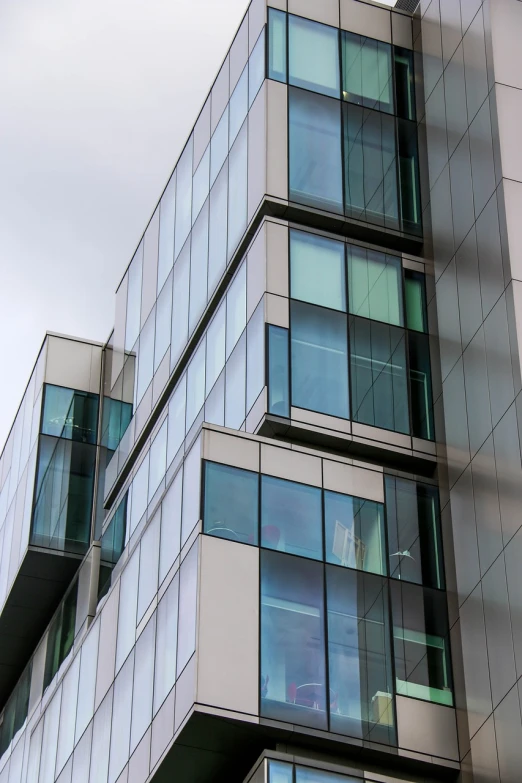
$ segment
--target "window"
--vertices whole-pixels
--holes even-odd
[[[424,274],[408,269],[404,269],[406,322],[408,328],[417,331],[423,332],[427,331],[427,320],[425,296],[425,289]]]
[[[287,14],[269,7],[269,31],[268,72],[269,78],[286,83],[287,79]]]
[[[450,706],[453,702],[449,648],[449,633],[445,593],[400,581],[391,581],[391,586],[396,683],[396,693]]]
[[[401,215],[404,230],[414,234],[421,234],[420,200],[419,185],[417,136],[416,123],[405,120],[398,120],[399,165],[400,181]]]
[[[388,744],[395,743],[393,696],[390,642],[388,622],[388,605],[387,582],[381,578],[328,565],[326,569],[328,631],[328,657],[330,692],[330,731],[337,733]]]
[[[347,336],[346,315],[306,304],[291,301],[291,333],[292,405],[344,418],[349,418],[348,397],[347,348]]]
[[[165,476],[166,466],[167,432],[168,422],[165,420],[160,430],[157,434],[150,448],[149,471],[148,496],[148,501],[150,502]]]
[[[345,206],[346,214],[352,217],[392,228],[399,228],[399,214],[397,176],[397,160],[394,119],[390,115],[343,103]]]
[[[205,340],[203,340],[195,352],[187,370],[187,393],[186,416],[186,431],[188,432],[203,405],[205,397]]]
[[[226,300],[227,304],[226,327],[226,352],[227,360],[230,355],[238,340],[242,333],[246,323],[246,264],[243,263],[229,288]]]
[[[228,142],[229,136],[229,129],[228,106],[227,106],[215,130],[211,140],[211,158],[210,181],[212,187],[227,157],[229,148]]]
[[[247,364],[246,371],[247,375],[246,384],[246,413],[249,412],[262,390],[265,384],[264,335],[265,331],[264,312],[264,304],[261,302],[252,316],[247,326]]]
[[[346,295],[344,243],[324,238],[307,232],[290,230],[291,293],[292,298],[318,305],[342,311],[346,311]]]
[[[231,258],[245,230],[247,221],[247,150],[248,142],[247,125],[245,121],[230,152],[229,163],[228,237],[227,258]]]
[[[205,493],[203,519],[205,533],[222,538],[243,543],[258,544],[258,493],[259,477],[256,473],[208,461],[205,465]]]
[[[413,52],[410,50],[394,46],[395,83],[396,81],[396,112],[398,116],[408,120],[415,120],[415,107],[414,84],[413,61]]]
[[[222,303],[208,328],[206,340],[207,345],[206,356],[206,395],[208,395],[213,387],[225,363],[225,316],[226,312],[225,303]]]
[[[240,78],[232,94],[229,104],[229,148],[231,148],[247,115],[248,109],[248,66],[245,66]]]
[[[289,88],[289,180],[290,198],[302,203],[322,209],[343,214],[341,149],[341,126],[340,105],[338,101],[295,88]]]
[[[379,574],[386,574],[385,554],[384,509],[383,505],[376,502],[329,491],[324,491],[326,561],[330,563]]]
[[[152,380],[154,369],[154,353],[155,331],[155,307],[148,318],[140,334],[139,346],[138,365],[136,396],[136,404],[138,406]]]
[[[226,266],[227,250],[227,222],[228,174],[228,164],[225,164],[211,191],[210,198],[209,231],[208,289],[209,297],[214,290]]]
[[[169,402],[168,415],[168,432],[167,455],[167,467],[170,466],[182,444],[185,436],[185,426],[186,386],[186,375],[184,375],[175,390]]]
[[[162,501],[161,508],[161,532],[159,556],[159,584],[161,585],[169,572],[180,552],[181,528],[182,481],[183,471],[179,470]]]
[[[280,762],[269,760],[269,775],[268,777],[269,783],[293,783],[293,765],[282,762]]]
[[[262,476],[261,483],[261,546],[319,560],[323,559],[322,512],[321,489],[268,476]]]
[[[404,433],[409,433],[408,393],[406,359],[406,335],[403,329],[364,319],[350,317],[350,352],[352,417],[354,421]]]
[[[444,578],[442,560],[442,544],[440,535],[438,493],[435,487],[386,475],[385,480],[387,525],[389,546],[389,568],[390,576],[406,581],[440,589],[444,589]]]
[[[288,330],[277,326],[269,325],[268,330],[269,355],[268,380],[268,411],[273,414],[286,417],[290,416],[289,389],[289,355]]]
[[[192,546],[190,551],[183,561],[180,568],[179,609],[178,637],[177,646],[177,676],[179,676],[195,651],[196,634],[197,588],[198,554],[197,543]]]
[[[188,142],[177,165],[176,190],[175,238],[175,256],[178,256],[189,234],[192,222],[191,220],[192,210],[192,156],[193,140],[191,136]]]
[[[41,431],[44,434],[85,443],[96,444],[98,409],[98,395],[57,386],[44,384],[44,402]]]
[[[249,81],[248,91],[249,97],[249,108],[250,108],[265,78],[265,33],[263,29],[254,47],[250,56],[248,65],[249,71],[248,81]]]
[[[173,276],[170,275],[157,300],[156,313],[155,341],[154,356],[154,373],[157,370],[170,344],[172,308],[172,288]]]
[[[208,195],[209,191],[210,154],[210,145],[208,145],[198,166],[193,176],[192,219],[192,223],[195,222]]]
[[[187,342],[188,332],[189,292],[190,268],[190,245],[188,242],[174,265],[174,280],[172,314],[171,345],[171,356],[170,365],[172,370],[180,357]]]
[[[174,172],[161,198],[160,207],[159,242],[157,291],[160,291],[172,268],[174,257],[174,234],[175,212],[175,194],[176,176]]]
[[[310,560],[289,556],[281,553],[262,550],[261,558],[261,716],[320,729],[327,729],[327,698],[324,629],[323,566]]]
[[[142,274],[143,252],[143,243],[141,243],[138,248],[130,264],[128,274],[127,302],[126,315],[125,338],[125,351],[130,351],[133,347],[139,335],[140,327],[141,301]]]
[[[365,107],[390,113],[394,112],[393,100],[392,45],[348,32],[342,30],[342,51],[343,99]]]
[[[77,580],[74,585],[62,602],[54,617],[48,632],[43,687],[47,688],[72,648],[75,635],[76,613],[78,586]]]
[[[189,334],[192,333],[205,308],[207,300],[207,280],[209,236],[208,231],[208,203],[205,203],[193,228],[191,240],[190,296],[189,317]]]
[[[245,419],[246,412],[246,335],[244,331],[242,336],[234,349],[227,362],[225,372],[225,426],[234,429],[240,429]]]
[[[372,319],[399,326],[403,326],[402,289],[402,266],[400,258],[348,244],[348,261],[349,301],[350,313]]]
[[[337,29],[297,16],[289,15],[288,19],[289,29],[288,35],[289,41],[289,83],[293,85],[334,97],[338,99],[340,92],[339,63],[339,34]]]
[[[414,436],[429,440],[434,440],[433,404],[432,395],[429,341],[428,336],[413,332],[408,332],[408,341],[410,372],[410,389],[412,424],[412,431]]]
[[[168,695],[175,682],[176,674],[177,634],[178,610],[179,573],[175,576],[158,605],[157,618],[156,657],[154,676],[154,699],[153,714],[155,715]]]

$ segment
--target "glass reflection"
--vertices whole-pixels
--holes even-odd
[[[235,541],[258,545],[258,495],[259,477],[256,473],[208,461],[205,466],[204,523],[204,532],[210,535]]]
[[[376,502],[329,491],[324,491],[326,561],[334,564],[378,574],[386,574],[385,555],[384,508],[382,504]]]
[[[261,546],[319,560],[323,558],[322,523],[322,508],[321,489],[264,475],[261,480]]]

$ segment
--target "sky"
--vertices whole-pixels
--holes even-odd
[[[2,0],[0,7],[0,305],[0,454],[47,330],[105,342],[113,325],[114,293],[209,90],[249,2],[245,0],[45,0]]]

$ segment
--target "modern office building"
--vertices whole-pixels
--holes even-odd
[[[522,126],[522,2],[511,0],[400,0],[395,9],[362,0],[252,0],[197,121],[117,290],[114,328],[105,346],[48,333],[0,460],[0,783],[372,783],[513,783],[522,780],[522,479],[521,444],[522,256],[522,159],[518,135]]]

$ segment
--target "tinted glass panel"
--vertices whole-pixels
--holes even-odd
[[[396,86],[396,99],[397,105],[396,112],[398,116],[411,120],[415,119],[414,75],[413,70],[413,52],[407,49],[398,47],[394,47],[395,78]]]
[[[301,87],[338,98],[340,93],[339,62],[339,34],[337,29],[300,17],[292,15],[288,16],[289,32],[289,83]]]
[[[328,654],[329,678],[331,693],[330,728],[333,732],[389,744],[395,743],[393,697],[388,607],[387,581],[381,578],[344,569],[328,566],[326,570],[328,623]]]
[[[327,698],[324,641],[323,565],[303,558],[298,558],[279,553],[261,550],[261,716],[322,729],[327,729]]]
[[[403,230],[416,234],[421,233],[420,198],[419,183],[417,134],[416,123],[398,119],[399,166],[400,180],[400,193]]]
[[[408,332],[408,339],[410,374],[410,388],[412,423],[412,433],[417,437],[429,440],[434,440],[433,408],[429,344],[428,335],[423,335],[418,333]]]
[[[98,414],[98,395],[57,386],[45,384],[44,389],[44,404],[41,429],[41,433],[86,443],[96,443],[97,422]]]
[[[264,28],[250,56],[249,63],[249,107],[251,106],[260,88],[265,77],[265,34]]]
[[[293,765],[281,762],[271,761],[269,763],[269,783],[293,783]]]
[[[388,531],[390,576],[407,581],[441,589],[445,586],[442,561],[442,548],[439,525],[438,493],[435,487],[389,476],[385,477],[387,527]]]
[[[396,257],[348,244],[349,309],[352,314],[396,325],[403,325],[402,288],[402,268],[401,259]]]
[[[225,426],[234,429],[239,429],[244,421],[246,413],[245,407],[246,403],[246,334],[244,333],[227,361],[225,373]]]
[[[315,559],[323,559],[322,513],[321,489],[268,476],[262,476],[261,485],[261,546]]]
[[[225,364],[225,312],[226,314],[225,302],[220,307],[207,330],[206,372],[206,394],[208,395]]]
[[[269,32],[268,73],[269,78],[286,83],[287,77],[287,14],[269,7]]]
[[[308,233],[292,230],[290,234],[291,286],[291,296],[296,299],[339,310],[346,311],[344,243],[331,240]]]
[[[408,269],[404,269],[406,322],[408,328],[414,330],[423,332],[427,331],[427,323],[425,293],[425,279],[424,274]]]
[[[342,494],[324,491],[326,560],[331,563],[379,574],[386,574],[385,556],[384,509],[382,504]]]
[[[211,535],[236,541],[258,545],[258,492],[259,478],[258,474],[232,467],[215,463],[207,462],[205,466],[204,525],[204,532]]]
[[[201,211],[192,231],[191,248],[190,291],[189,324],[189,334],[193,331],[205,307],[207,299],[208,238],[208,201]]]
[[[172,306],[172,275],[170,275],[166,283],[157,300],[156,313],[155,343],[154,354],[154,372],[156,371],[170,344],[171,330]]]
[[[174,232],[175,210],[175,193],[176,177],[174,173],[171,177],[161,199],[160,206],[159,245],[157,290],[160,291],[173,265],[174,255]]]
[[[192,137],[191,137],[177,165],[176,190],[175,240],[175,256],[178,256],[188,236],[191,226],[192,202]]]
[[[192,214],[192,222],[194,223],[209,193],[210,148],[210,144],[205,151],[203,156],[193,177],[193,191]]]
[[[209,294],[213,292],[226,266],[227,250],[228,170],[228,164],[223,167],[211,191],[210,198],[208,281],[208,288]]]
[[[289,89],[289,178],[290,197],[296,201],[330,211],[343,213],[342,186],[340,105],[338,101],[297,89]]]
[[[268,330],[269,349],[268,408],[269,412],[281,416],[288,417],[290,413],[289,390],[289,345],[288,330],[280,327],[269,325]]]
[[[211,140],[210,184],[213,184],[220,171],[227,156],[229,148],[228,141],[229,136],[228,127],[228,106],[227,106],[215,130]]]
[[[391,45],[348,32],[342,30],[343,98],[347,101],[366,107],[390,113],[394,112],[393,99],[393,85]]]
[[[374,426],[409,434],[408,397],[406,358],[406,335],[403,329],[364,319],[352,317],[350,321],[350,350],[352,416],[353,420]]]
[[[231,96],[229,106],[229,148],[232,146],[243,123],[246,117],[248,109],[248,66],[246,66]]]
[[[241,238],[246,227],[247,215],[247,125],[245,122],[230,152],[229,165],[229,191],[228,214],[228,259],[233,254]]]
[[[347,327],[345,315],[321,308],[296,302],[291,302],[291,337],[292,405],[348,419]]]
[[[136,403],[138,406],[152,379],[154,370],[154,353],[155,331],[155,309],[148,318],[140,334],[138,364],[138,370],[136,394]]]
[[[453,702],[449,648],[449,634],[447,614],[446,596],[444,592],[392,580],[391,585],[396,682],[396,692],[404,695],[451,706]]]
[[[360,783],[361,779],[360,777],[349,777],[345,775],[340,775],[322,770],[314,769],[307,767],[296,767],[296,783]]]
[[[187,341],[188,329],[189,291],[190,269],[190,243],[187,243],[183,251],[177,260],[174,267],[174,281],[172,315],[171,348],[171,368],[173,368],[180,356]]]

